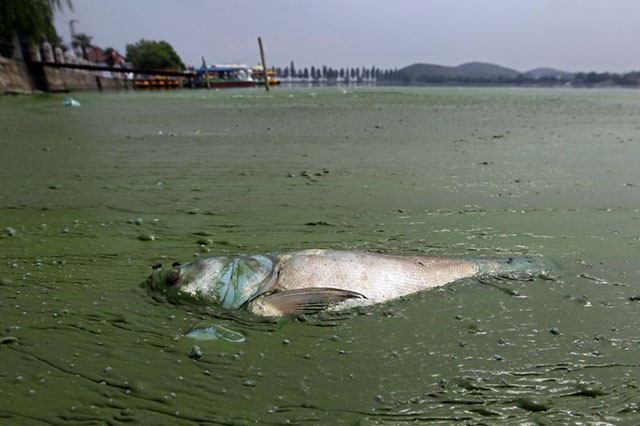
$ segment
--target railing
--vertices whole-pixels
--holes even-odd
[[[192,71],[182,72],[184,71],[160,70],[148,70],[136,68],[124,68],[120,67],[96,65],[82,64],[73,64],[67,63],[47,62],[39,62],[44,66],[56,68],[62,68],[83,70],[96,71],[102,71],[126,73],[169,76],[195,77],[196,73]]]

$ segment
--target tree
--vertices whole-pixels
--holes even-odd
[[[72,10],[71,0],[19,0],[0,0],[0,55],[11,57],[14,49],[13,41],[14,35],[20,40],[30,44],[39,43],[42,39],[46,39],[53,43],[59,39],[57,35],[53,21],[54,13],[56,9],[63,10],[63,2]]]
[[[93,37],[88,35],[84,33],[78,33],[73,36],[72,45],[74,49],[78,49],[78,48],[82,51],[82,55],[84,59],[88,59],[87,54],[87,49],[93,46],[91,43]]]
[[[178,69],[183,70],[185,66],[181,59],[170,44],[165,41],[153,41],[143,39],[134,44],[126,44],[126,52],[127,60],[131,62],[134,67],[147,70],[162,69]]]
[[[297,76],[296,71],[294,64],[294,63],[293,59],[290,64],[290,73],[291,77],[295,77]]]
[[[107,57],[106,58],[106,63],[110,66],[114,66],[118,63],[118,59],[120,56],[116,50],[112,47],[107,47],[104,51]]]
[[[115,62],[114,57],[116,53],[115,49],[112,47],[107,47],[104,51],[104,52],[106,56],[106,62],[108,66],[114,66]]]

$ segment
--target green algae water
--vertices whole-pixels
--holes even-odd
[[[629,90],[423,88],[331,89],[258,91],[257,90],[76,94],[82,108],[63,108],[63,96],[0,98],[0,230],[0,423],[37,425],[142,424],[389,424],[466,422],[472,424],[637,424],[640,420],[640,168],[640,92]],[[139,286],[156,262],[189,261],[199,256],[296,250],[310,247],[473,258],[530,256],[550,264],[550,275],[529,280],[464,280],[439,289],[356,311],[274,320],[202,306],[174,305],[153,298]],[[218,329],[218,337],[200,341],[184,336],[196,328]]]

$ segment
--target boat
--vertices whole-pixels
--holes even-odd
[[[198,69],[195,83],[197,87],[207,87],[207,80],[210,87],[220,88],[231,87],[252,87],[257,85],[258,81],[254,80],[250,71],[246,65],[234,64],[217,64],[206,68],[202,67]]]
[[[264,73],[262,65],[257,65],[252,68],[253,79],[257,81],[257,84],[264,85]],[[269,85],[270,86],[281,84],[277,77],[277,73],[272,70],[267,70],[267,74]]]
[[[183,86],[179,78],[171,76],[159,75],[149,75],[147,76],[138,77],[133,80],[134,87],[139,89],[148,88],[179,88]]]

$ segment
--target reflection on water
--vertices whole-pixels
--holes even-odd
[[[635,91],[516,89],[343,89],[281,90],[273,91],[228,91],[125,94],[77,94],[83,108],[63,109],[59,97],[1,99],[3,123],[0,129],[4,168],[0,171],[2,276],[0,280],[0,419],[5,423],[92,424],[130,422],[151,424],[340,423],[476,422],[492,423],[637,423],[640,418],[638,308],[639,192],[637,115],[640,105]],[[155,262],[188,261],[196,256],[296,250],[316,247],[461,257],[533,256],[550,263],[550,275],[528,279],[463,280],[441,289],[358,310],[276,320],[202,306],[174,305],[155,300],[139,287]],[[230,339],[196,340],[183,337],[191,330],[210,327]]]

